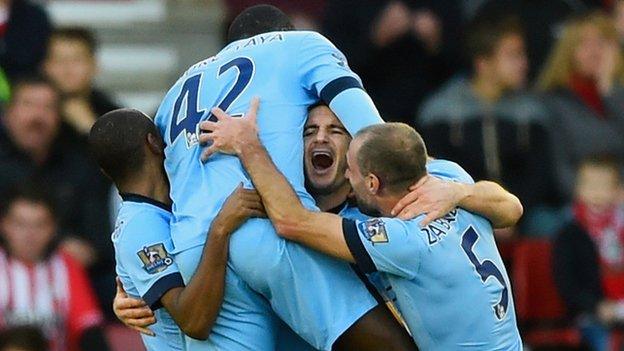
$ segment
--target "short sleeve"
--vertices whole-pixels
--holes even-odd
[[[302,40],[298,55],[298,71],[303,87],[328,105],[337,116],[349,132],[353,135],[361,129],[367,126],[383,122],[372,100],[364,90],[360,79],[349,67],[345,55],[339,50],[326,38],[316,32],[309,32]]]
[[[117,245],[119,264],[127,274],[143,299],[153,310],[162,307],[160,299],[170,289],[184,286],[182,277],[171,253],[173,248],[170,232],[169,224],[164,218],[157,216],[149,216],[143,215],[131,219],[124,227]]]
[[[310,32],[302,38],[298,53],[298,61],[297,66],[303,87],[308,90],[314,93],[325,102],[329,104],[334,97],[344,90],[352,88],[362,89],[361,79],[349,68],[345,55],[339,50],[327,39],[320,34],[314,32]]]
[[[364,221],[343,220],[343,232],[347,244],[358,266],[366,273],[371,273],[377,271],[393,274],[410,279],[414,277],[418,270],[421,253],[424,249],[424,244],[417,233],[411,233],[410,228],[404,221],[388,218],[374,218]]]

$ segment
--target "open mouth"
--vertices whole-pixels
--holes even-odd
[[[311,158],[313,168],[317,171],[324,171],[328,169],[333,165],[334,161],[333,155],[327,151],[313,151],[312,154],[312,160]]]

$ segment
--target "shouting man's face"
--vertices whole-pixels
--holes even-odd
[[[331,194],[349,182],[345,177],[345,173],[347,166],[346,155],[351,139],[350,135],[339,120],[327,106],[319,106],[314,108],[309,112],[304,131],[304,139],[305,155],[304,164],[308,191],[313,195],[324,195]]]

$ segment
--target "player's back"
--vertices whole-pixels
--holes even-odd
[[[156,116],[155,121],[166,142],[166,154],[165,167],[171,183],[171,195],[174,202],[172,230],[176,250],[182,250],[203,243],[205,231],[227,197],[239,183],[251,184],[237,158],[221,154],[214,155],[206,165],[200,162],[201,147],[197,145],[197,126],[199,121],[211,118],[209,108],[218,106],[232,115],[243,114],[248,108],[251,97],[260,96],[261,102],[258,119],[260,137],[276,165],[291,183],[306,206],[314,206],[314,202],[304,189],[302,132],[307,113],[307,107],[318,100],[317,86],[306,81],[320,82],[322,78],[306,76],[306,65],[314,65],[314,55],[309,54],[319,42],[323,45],[332,45],[317,33],[293,31],[289,32],[272,32],[233,42],[216,55],[193,66],[185,73],[167,94]],[[336,54],[335,65],[340,69],[343,58]],[[344,65],[345,74],[355,75]]]
[[[423,228],[419,226],[420,218],[404,223],[409,227],[408,231],[416,235],[424,248],[420,252],[417,267],[407,279],[388,275],[397,296],[399,306],[409,325],[418,345],[424,350],[441,349],[521,350],[522,348],[517,328],[515,313],[509,280],[496,246],[491,226],[487,220],[462,209],[456,209],[444,217]]]
[[[147,350],[185,350],[183,334],[169,313],[163,308],[159,301],[150,301],[161,297],[157,295],[166,292],[168,283],[162,284],[173,279],[178,273],[172,258],[167,254],[171,249],[171,243],[168,224],[171,217],[170,212],[146,202],[127,201],[124,199],[117,217],[115,229],[112,235],[112,240],[115,248],[116,264],[116,271],[122,282],[123,287],[130,296],[144,299],[153,310],[157,323],[149,327],[156,336],[141,335]]]

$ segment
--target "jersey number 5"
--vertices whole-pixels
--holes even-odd
[[[505,317],[508,307],[509,298],[508,293],[508,288],[505,282],[503,275],[493,262],[487,259],[481,262],[479,260],[476,256],[473,250],[475,244],[478,239],[478,235],[474,228],[470,227],[463,235],[461,245],[468,258],[480,276],[482,282],[485,284],[489,277],[493,277],[504,287],[499,302],[493,306],[494,313],[499,321]]]
[[[189,148],[197,143],[197,127],[205,112],[205,109],[200,109],[199,104],[199,90],[202,77],[201,73],[190,77],[183,83],[181,91],[176,100],[171,118],[171,122],[169,138],[171,145],[180,134],[184,133],[187,140],[187,146]],[[252,60],[246,57],[238,57],[220,66],[218,70],[217,79],[223,74],[231,69],[235,68],[239,71],[235,81],[225,96],[217,106],[225,112],[230,106],[242,93],[251,81],[254,71],[254,64]],[[213,121],[217,119],[210,112],[206,119]],[[184,111],[180,112],[185,104]]]

